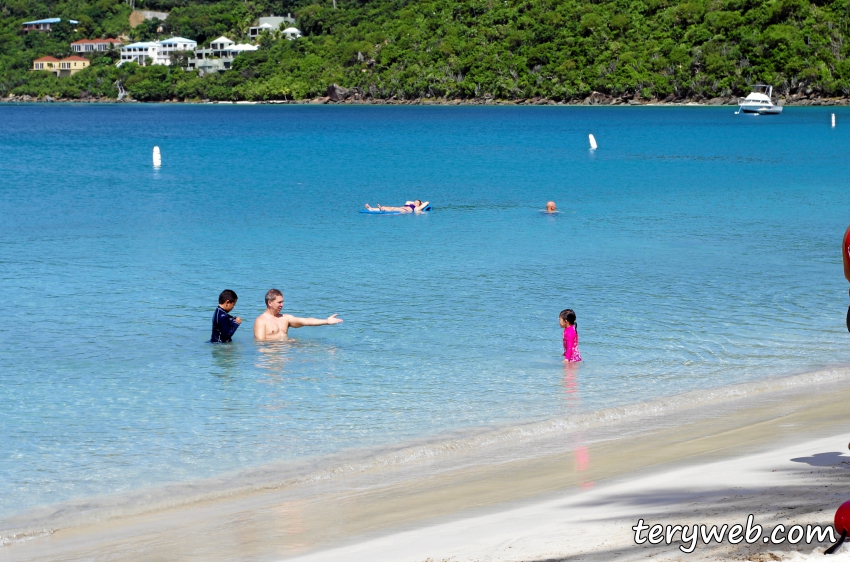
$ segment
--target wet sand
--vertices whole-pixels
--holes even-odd
[[[651,545],[646,539],[650,525],[747,525],[748,515],[753,514],[753,523],[762,526],[767,537],[775,525],[830,525],[835,507],[850,498],[850,457],[837,450],[846,447],[850,432],[835,436],[778,448],[768,452],[690,466],[612,482],[587,490],[513,509],[396,534],[296,558],[300,562],[354,560],[384,561],[544,561],[673,560],[823,560],[823,550],[830,542],[768,545],[757,539],[754,544],[703,544],[699,539],[692,553],[681,552],[680,546],[690,550],[691,542],[682,542],[678,533],[670,544]],[[641,535],[645,544],[635,545],[633,528],[641,518],[646,526]],[[850,560],[850,545],[845,545],[836,557],[827,560]],[[786,530],[776,536],[786,537]]]
[[[211,495],[209,483],[195,483],[198,493],[150,491],[157,500],[136,511],[107,502],[53,507],[7,523],[0,529],[8,545],[0,549],[0,560],[277,560],[296,557],[306,560],[601,560],[655,557],[674,559],[752,558],[794,546],[700,545],[694,554],[684,555],[674,545],[634,546],[630,528],[640,516],[652,523],[744,523],[751,512],[761,524],[830,523],[835,507],[847,498],[850,461],[846,446],[850,437],[850,371],[834,370],[735,386],[557,420],[445,437],[438,443],[423,443],[320,462],[318,469],[281,479],[277,468],[224,482]],[[794,549],[810,554],[817,545],[799,544]],[[128,503],[145,503],[143,494]]]

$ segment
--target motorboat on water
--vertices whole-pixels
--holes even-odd
[[[745,98],[739,98],[738,102],[739,108],[739,112],[764,115],[776,115],[781,114],[783,107],[772,102],[772,86],[760,84],[753,86],[754,91]]]

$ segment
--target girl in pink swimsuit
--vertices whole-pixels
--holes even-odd
[[[564,309],[559,316],[559,325],[564,328],[563,342],[564,348],[564,357],[567,362],[580,362],[582,359],[578,347],[578,341],[576,315],[572,309]]]

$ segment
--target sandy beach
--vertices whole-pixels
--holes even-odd
[[[753,561],[822,559],[824,544],[766,545],[762,543],[733,545],[729,543],[706,545],[699,542],[692,553],[683,553],[678,549],[691,547],[675,536],[673,543],[635,545],[633,527],[642,518],[647,525],[745,525],[749,514],[769,532],[777,525],[830,525],[834,508],[850,498],[847,488],[850,456],[840,451],[850,438],[850,432],[826,438],[810,440],[760,453],[629,478],[523,507],[406,532],[297,558],[301,562],[355,560],[388,561],[489,561],[646,560],[749,560]],[[850,560],[850,550],[845,545],[832,560]]]
[[[699,544],[691,555],[680,552],[681,541],[657,545],[635,545],[632,528],[640,518],[651,524],[745,525],[749,514],[768,531],[776,524],[830,524],[835,508],[848,498],[850,425],[845,408],[850,395],[850,373],[846,368],[686,394],[658,401],[472,435],[455,435],[436,444],[417,443],[391,450],[361,452],[358,458],[324,460],[321,471],[299,467],[300,477],[282,477],[282,467],[273,467],[219,482],[216,494],[193,495],[182,489],[153,490],[120,504],[106,499],[36,511],[2,528],[5,545],[0,551],[1,560],[276,560],[473,561],[657,559],[724,559],[775,560],[821,552],[827,544]],[[209,491],[210,481],[194,485]]]

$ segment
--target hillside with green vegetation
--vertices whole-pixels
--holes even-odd
[[[596,91],[617,96],[664,99],[670,97],[704,98],[745,94],[753,82],[772,84],[783,94],[802,92],[825,96],[850,95],[850,64],[847,60],[850,0],[576,0],[338,0],[304,1],[238,0],[139,0],[136,9],[170,11],[166,22],[149,21],[131,30],[128,24],[129,5],[117,0],[0,0],[0,97],[12,94],[55,97],[116,96],[118,79],[133,98],[144,101],[169,99],[256,100],[312,98],[323,95],[330,84],[357,89],[363,96],[386,99],[470,98],[579,100]],[[246,30],[260,15],[281,15],[292,12],[304,36],[294,41],[265,36],[258,51],[238,56],[231,71],[202,77],[175,67],[125,65],[115,68],[116,54],[92,57],[92,66],[71,77],[58,79],[46,72],[29,72],[34,57],[70,55],[69,41],[125,34],[136,40],[179,35],[206,43],[222,34],[246,42]],[[22,33],[21,22],[44,17],[62,17],[80,20],[76,34],[67,24],[49,34]]]

